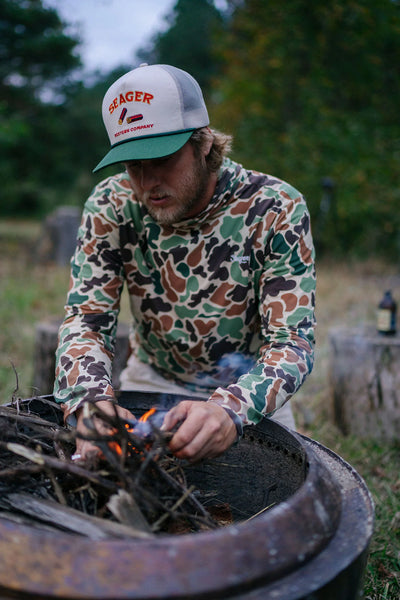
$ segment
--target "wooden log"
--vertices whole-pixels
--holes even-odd
[[[35,339],[33,387],[37,395],[51,394],[53,390],[55,367],[55,354],[57,347],[58,330],[61,323],[60,319],[40,321],[36,326]],[[112,378],[114,389],[119,389],[119,379],[121,371],[125,367],[129,351],[129,325],[123,322],[118,324],[116,340],[115,354],[112,369]]]
[[[29,494],[21,493],[14,493],[6,496],[5,500],[13,508],[41,521],[52,525],[59,529],[70,531],[89,538],[93,540],[100,540],[114,538],[138,538],[147,539],[151,537],[150,533],[117,523],[86,514],[80,512],[67,506],[63,506],[51,500],[45,500]]]
[[[379,334],[372,328],[336,329],[330,331],[330,382],[335,422],[343,433],[386,440],[400,439],[400,335],[386,336]]]
[[[107,503],[107,507],[117,520],[122,524],[132,527],[136,530],[143,531],[150,534],[151,532],[151,528],[149,524],[134,497],[125,490],[120,489],[117,494],[112,495]]]

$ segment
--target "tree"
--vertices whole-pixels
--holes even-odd
[[[156,34],[147,48],[141,50],[137,53],[139,60],[154,64],[159,63],[171,64],[189,72],[195,77],[205,93],[209,90],[212,79],[218,71],[218,61],[213,54],[215,36],[220,33],[224,25],[223,18],[211,0],[178,0],[174,6],[171,13],[166,17],[167,28],[162,32]]]
[[[0,0],[0,89],[2,99],[8,91],[22,88],[36,95],[42,91],[45,86],[58,84],[62,85],[68,72],[80,65],[80,58],[73,53],[79,41],[64,34],[64,27],[57,13],[54,9],[44,7],[41,0]]]
[[[0,175],[2,182],[2,192],[6,201],[2,203],[1,211],[35,210],[40,202],[43,193],[42,182],[56,176],[50,145],[57,136],[59,108],[56,103],[70,72],[80,65],[80,59],[74,53],[79,41],[64,34],[64,27],[55,10],[43,7],[41,0],[0,0],[0,152],[2,156],[0,163]],[[51,99],[49,103],[44,102],[45,93]]]
[[[337,0],[333,2],[298,0],[229,0],[232,16],[226,35],[219,38],[219,49],[223,62],[223,71],[213,95],[219,99],[211,112],[218,126],[235,134],[236,158],[250,162],[256,167],[287,179],[305,192],[316,223],[320,207],[322,178],[329,176],[337,183],[335,228],[323,232],[325,246],[336,251],[354,249],[364,254],[377,251],[398,252],[400,221],[398,206],[400,183],[395,158],[399,151],[400,128],[398,118],[400,95],[400,7],[398,0]]]

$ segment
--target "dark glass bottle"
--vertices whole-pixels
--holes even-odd
[[[390,290],[384,293],[383,297],[378,306],[377,317],[377,329],[379,333],[386,335],[394,335],[396,332],[396,321],[397,305],[393,298]]]

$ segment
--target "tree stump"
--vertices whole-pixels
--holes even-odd
[[[33,386],[36,394],[41,395],[51,394],[53,391],[55,368],[55,353],[57,348],[58,332],[61,323],[61,319],[54,320],[46,320],[37,324],[35,333],[34,368]],[[121,371],[125,367],[129,352],[129,326],[125,323],[118,323],[115,352],[112,368],[112,380],[114,389],[119,389],[119,379]]]
[[[331,355],[330,360],[330,375],[335,422],[344,433],[387,440],[400,439],[400,335],[386,336],[379,334],[372,327],[363,329],[335,329],[330,332]]]
[[[37,250],[37,259],[41,262],[53,262],[59,266],[63,266],[68,264],[75,250],[78,230],[81,218],[81,208],[70,206],[61,206],[47,216],[43,224],[41,238]]]

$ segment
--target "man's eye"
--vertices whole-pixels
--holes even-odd
[[[153,161],[154,166],[161,166],[173,161],[172,160],[175,154],[171,154],[173,155],[169,155],[155,159]]]
[[[128,170],[136,170],[140,167],[140,163],[138,162],[130,162],[129,164],[128,162],[126,166]]]

